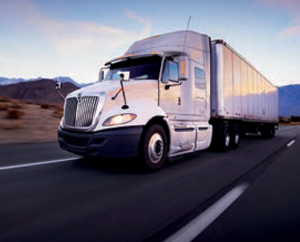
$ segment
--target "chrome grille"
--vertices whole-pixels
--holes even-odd
[[[97,108],[99,100],[99,97],[95,96],[82,96],[79,102],[77,98],[74,97],[70,98],[69,97],[66,101],[64,119],[65,125],[73,127],[83,128],[88,127],[92,125]]]
[[[66,102],[64,114],[64,121],[66,125],[71,126],[75,126],[76,115],[77,105],[77,98],[69,98],[65,100],[67,101]]]

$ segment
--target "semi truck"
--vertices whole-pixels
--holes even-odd
[[[222,40],[213,40],[207,35],[191,31],[177,31],[151,37],[134,42],[129,48],[124,55],[108,61],[99,73],[99,81],[94,84],[75,91],[66,97],[64,107],[64,114],[58,130],[58,140],[61,148],[70,152],[87,157],[136,157],[148,169],[153,171],[159,170],[168,159],[174,157],[205,149],[212,146],[219,150],[224,151],[238,148],[242,135],[246,133],[259,133],[264,137],[273,138],[278,125],[278,89],[252,65],[230,46]]]

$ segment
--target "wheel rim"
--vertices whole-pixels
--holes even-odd
[[[239,135],[237,133],[235,136],[235,144],[238,144],[239,142]]]
[[[148,146],[148,151],[149,157],[152,163],[158,163],[161,159],[163,155],[164,149],[164,143],[162,137],[159,133],[154,133],[151,137]]]
[[[230,143],[230,136],[228,135],[226,135],[225,140],[225,146],[228,147]]]

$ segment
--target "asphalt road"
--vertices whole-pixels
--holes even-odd
[[[174,161],[159,172],[148,174],[140,172],[132,160],[86,160],[60,150],[56,143],[49,143],[18,145],[0,145],[0,241],[174,241],[189,241],[189,236],[184,237],[184,230],[194,234],[195,241],[270,241],[300,241],[300,191],[299,184],[300,159],[298,153],[300,149],[300,126],[291,127],[287,126],[279,130],[274,139],[264,139],[258,136],[248,136],[242,140],[240,148],[226,153],[220,153],[208,150],[200,152],[196,155]],[[20,165],[36,163],[26,167]],[[38,163],[51,160],[51,163]]]

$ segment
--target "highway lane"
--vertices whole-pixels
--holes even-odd
[[[12,144],[0,145],[0,167],[14,165],[31,163],[51,160],[64,159],[74,157],[79,157],[75,155],[60,149],[57,142],[40,142],[42,143],[24,144]]]
[[[224,191],[229,190],[237,179],[268,158],[277,151],[280,155],[282,150],[278,151],[300,133],[300,127],[284,127],[274,139],[265,139],[255,136],[246,137],[242,143],[240,149],[226,153],[220,153],[207,150],[196,155],[173,162],[158,173],[144,174],[135,168],[134,162],[123,160],[97,161],[89,161],[81,159],[59,163],[0,171],[0,241],[152,241],[158,241],[166,238],[207,207],[221,196]],[[40,144],[35,148],[29,144],[24,151],[21,145],[12,157],[7,153],[15,151],[13,146],[6,146],[6,149],[1,149],[1,155],[0,166],[19,164],[30,161],[30,155],[23,156],[23,152],[30,150],[34,152],[32,162],[43,161],[53,159],[68,158],[74,156],[56,149],[54,144],[48,144],[52,151]],[[39,151],[48,157],[39,156]]]
[[[300,148],[300,135],[290,142],[282,151],[272,158],[272,165],[260,176],[255,180],[244,194],[202,234],[194,241],[271,241],[275,242],[288,241],[300,241],[300,190],[299,186],[300,182],[300,158],[299,154]]]

